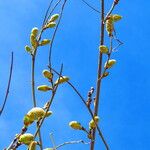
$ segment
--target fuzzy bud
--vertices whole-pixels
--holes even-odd
[[[115,63],[116,65],[116,60],[112,59],[108,61],[107,61],[104,66],[104,68],[108,69],[111,68]]]
[[[38,44],[41,46],[42,46],[46,45],[50,43],[50,40],[49,39],[45,39],[43,40]]]
[[[93,118],[89,123],[89,128],[92,129],[96,128],[96,124],[94,124],[99,122],[99,117],[97,116],[95,116],[93,121]],[[94,121],[95,119],[95,123]]]
[[[19,142],[24,144],[28,145],[34,140],[34,136],[30,133],[26,133],[24,134],[19,137]]]
[[[53,74],[47,70],[43,70],[43,72],[42,72],[44,77],[50,79],[54,78],[53,77]]]
[[[38,29],[39,28],[35,27],[31,30],[31,34],[33,34],[36,38],[38,34]]]
[[[31,52],[31,48],[27,45],[26,44],[25,49],[27,52]]]
[[[108,53],[108,49],[107,46],[103,45],[100,45],[99,48],[100,52],[103,53],[107,54]]]
[[[65,76],[58,78],[55,83],[55,85],[60,84],[61,84],[68,81],[69,79],[69,77]]]
[[[114,14],[113,17],[113,21],[116,22],[122,19],[122,16],[118,15],[119,14]]]
[[[82,128],[81,124],[79,122],[75,121],[71,121],[69,124],[70,127],[76,130],[81,130]]]
[[[53,15],[52,15],[49,22],[53,22],[57,20],[59,18],[59,14],[55,14]]]
[[[108,17],[106,21],[106,31],[107,31],[109,36],[112,36],[112,33],[114,29],[113,20],[113,19],[112,15]]]
[[[56,26],[56,23],[55,22],[51,22],[47,24],[45,28],[52,28]]]
[[[30,42],[31,44],[35,49],[38,45],[37,40],[34,34],[31,33],[30,38]]]
[[[102,76],[103,78],[108,76],[109,74],[109,72],[104,72]]]
[[[32,141],[29,145],[28,150],[36,150],[36,149],[37,142],[36,141]]]
[[[37,90],[41,91],[46,92],[53,89],[51,88],[53,87],[50,87],[46,85],[41,85],[37,87]]]

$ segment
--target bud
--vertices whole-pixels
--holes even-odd
[[[52,111],[48,111],[46,114],[46,117],[50,117],[48,116],[52,115]]]
[[[102,78],[107,77],[109,74],[109,72],[104,72],[102,76]]]
[[[38,107],[34,107],[27,113],[27,117],[28,116],[30,121],[38,120],[38,119],[43,117],[45,114],[45,112],[42,108]]]
[[[23,119],[23,120],[25,127],[27,127],[31,124],[33,123],[33,119],[29,119],[31,118],[27,115],[25,115]]]
[[[114,29],[113,20],[113,19],[112,15],[108,17],[106,21],[106,31],[108,32],[109,36],[112,36],[112,33]]]
[[[71,121],[69,124],[70,127],[76,130],[81,130],[82,128],[81,124],[79,122],[75,121]]]
[[[118,15],[119,14],[114,14],[113,17],[113,21],[116,22],[122,19],[122,16]]]
[[[19,137],[19,142],[23,143],[24,144],[28,145],[34,140],[34,136],[30,133],[26,133],[22,135]]]
[[[53,22],[57,20],[59,18],[59,14],[55,14],[53,15],[52,15],[49,22]]]
[[[107,61],[104,66],[104,68],[106,68],[107,69],[112,67],[116,62],[116,60],[112,59],[108,61]]]
[[[94,124],[99,122],[99,117],[97,116],[95,116],[93,121],[93,118],[89,123],[89,128],[92,129],[96,128],[96,124]],[[94,121],[95,119],[95,123]]]
[[[43,72],[42,72],[44,77],[50,79],[54,78],[53,77],[53,74],[47,70],[43,70]]]
[[[46,150],[54,150],[54,148],[45,148],[47,149],[43,149]]]
[[[30,42],[33,47],[36,48],[38,45],[36,38],[34,34],[31,34],[30,37]]]
[[[55,22],[51,22],[47,24],[46,27],[47,28],[52,28],[56,26],[56,23]]]
[[[31,52],[31,48],[27,45],[26,44],[25,49],[27,52]]]
[[[52,87],[50,87],[46,85],[41,85],[37,87],[37,90],[45,92],[51,90],[53,90]]]
[[[28,150],[36,150],[36,149],[37,142],[36,141],[32,141],[29,145]]]
[[[45,39],[43,40],[38,44],[41,46],[42,46],[46,45],[50,43],[50,40],[49,39]]]
[[[107,46],[103,45],[100,45],[99,48],[100,52],[103,53],[107,54],[108,53],[108,49]]]
[[[69,77],[65,76],[58,78],[55,83],[55,85],[60,84],[61,84],[68,81],[69,79]]]
[[[38,34],[38,28],[36,27],[34,27],[31,32],[31,34],[33,34],[36,38]]]

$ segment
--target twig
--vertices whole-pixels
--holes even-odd
[[[56,149],[57,149],[63,146],[71,144],[80,144],[78,143],[87,144],[91,144],[89,142],[85,142],[82,140],[77,140],[79,141],[75,141],[65,142],[57,146]]]
[[[62,6],[59,19],[55,29],[52,37],[51,42],[49,49],[49,55],[48,60],[49,62],[48,63],[50,67],[52,65],[52,61],[51,58],[53,45],[56,34],[61,20],[62,18],[63,13],[65,6],[65,5],[67,1],[68,0],[64,0],[64,2]]]
[[[45,112],[46,112],[42,119],[41,119],[37,129],[34,135],[34,139],[36,137],[44,121],[46,117],[46,115],[49,110],[55,96],[58,86],[58,83],[54,88],[52,92],[52,95],[49,101],[48,100],[48,104]],[[62,72],[63,68],[63,63],[61,66],[60,75],[58,81],[59,82]]]
[[[6,102],[8,97],[10,87],[12,75],[13,67],[13,51],[11,54],[11,61],[10,70],[8,83],[6,92],[4,100],[2,107],[0,111],[0,116],[1,116],[3,111],[5,107]]]
[[[81,1],[87,5],[87,6],[93,10],[98,13],[100,13],[100,11],[95,8],[88,3],[87,1],[83,0]]]
[[[108,145],[103,135],[101,130],[100,129],[100,128],[97,124],[94,119],[94,116],[92,111],[89,106],[88,108],[86,102],[80,93],[71,82],[67,81],[68,85],[70,85],[70,86],[76,93],[80,98],[87,109],[91,116],[95,124],[98,131],[98,133],[103,142],[106,147],[108,147]],[[55,69],[51,68],[52,71],[59,75],[63,78],[63,76],[58,73]]]
[[[118,4],[119,0],[114,0],[109,11],[108,12],[104,20],[104,23],[106,21],[108,17],[112,12],[117,4]]]
[[[94,112],[94,116],[97,116],[98,114],[99,105],[101,88],[101,80],[98,79],[101,77],[102,73],[102,64],[103,54],[101,53],[99,54],[98,65],[97,79],[96,90],[96,96],[95,103]],[[100,38],[101,38],[100,41],[100,45],[103,45],[104,43],[104,10],[105,12],[104,4],[104,0],[101,0],[101,23]],[[94,150],[95,141],[96,129],[93,129],[93,134],[92,132],[93,137],[93,141],[91,141],[90,150]],[[108,146],[109,145],[105,144],[107,150],[109,150]]]

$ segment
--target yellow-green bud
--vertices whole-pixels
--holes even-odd
[[[54,78],[53,77],[53,74],[47,70],[43,70],[43,72],[42,72],[44,77],[50,79]]]
[[[27,52],[31,52],[31,48],[27,45],[26,44],[25,49]]]
[[[38,90],[45,92],[53,89],[51,88],[53,87],[50,87],[46,85],[41,85],[37,87],[37,91]]]
[[[45,39],[43,40],[38,44],[41,46],[42,46],[46,45],[50,43],[50,40],[49,39]]]
[[[59,14],[55,14],[51,16],[50,21],[50,22],[54,22],[55,21],[59,18]]]
[[[24,144],[28,145],[34,140],[34,136],[30,133],[26,133],[22,135],[19,137],[19,142],[23,143]]]
[[[99,117],[97,116],[95,116],[93,121],[93,118],[89,123],[89,128],[92,129],[96,128],[96,124],[94,124],[99,122]],[[95,123],[94,121],[95,119]]]
[[[104,45],[100,45],[99,48],[100,52],[103,53],[107,54],[108,52],[108,47]]]
[[[35,49],[38,45],[37,40],[34,34],[31,34],[30,37],[30,42],[31,44]]]
[[[52,111],[48,111],[46,114],[46,117],[50,117],[48,116],[52,115]]]
[[[23,119],[24,124],[27,128],[30,124],[32,124],[34,120],[33,119],[29,119],[31,118],[27,115],[25,115]]]
[[[36,38],[38,34],[38,28],[36,27],[34,27],[31,32],[31,34],[33,34]]]
[[[37,142],[36,141],[32,141],[29,145],[28,150],[36,150],[36,149]]]
[[[116,60],[112,59],[108,61],[107,61],[104,66],[104,68],[106,68],[107,69],[112,67],[116,62]]]
[[[68,81],[69,79],[69,77],[65,76],[58,78],[55,83],[55,85],[60,84],[61,84]]]
[[[106,21],[106,31],[107,31],[109,36],[112,36],[112,33],[114,29],[113,20],[113,19],[112,15],[108,17]]]
[[[82,128],[81,124],[79,122],[75,121],[71,121],[69,124],[70,127],[76,130],[81,130]]]
[[[45,148],[47,149],[43,149],[46,150],[54,150],[54,148]]]
[[[56,26],[56,23],[55,22],[51,22],[47,24],[46,27],[47,28],[52,28]]]
[[[118,15],[119,14],[114,14],[113,17],[113,21],[116,22],[122,19],[122,16]]]
[[[43,117],[45,114],[45,113],[44,109],[43,109],[39,107],[33,107],[27,114],[27,115],[31,121],[38,120],[38,119]]]

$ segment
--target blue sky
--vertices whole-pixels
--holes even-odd
[[[150,53],[149,48],[149,37],[150,33],[149,26],[150,2],[146,1],[142,2],[138,0],[133,1],[120,1],[114,12],[121,14],[123,18],[116,26],[117,33],[120,40],[125,44],[119,48],[118,52],[114,53],[111,57],[117,60],[117,63],[111,71],[111,75],[107,78],[103,80],[99,115],[101,119],[100,124],[102,130],[110,146],[110,150],[148,150],[150,146],[150,133],[149,129],[150,123],[150,103],[149,92],[150,86],[149,71],[149,57]],[[43,0],[20,0],[6,0],[0,2],[0,46],[0,105],[4,97],[8,77],[11,51],[14,51],[14,64],[13,77],[9,96],[6,107],[3,114],[0,118],[0,150],[8,145],[15,134],[19,132],[22,126],[22,118],[32,106],[30,80],[31,61],[30,56],[24,51],[24,46],[29,43],[29,35],[32,28],[36,26],[40,28],[44,14],[50,0],[41,1]],[[68,75],[74,84],[86,99],[87,92],[91,86],[95,86],[99,40],[99,15],[90,9],[80,0],[68,0],[62,21],[54,44],[53,55],[53,65],[56,69],[60,69],[60,64],[64,63],[64,75]],[[53,116],[44,123],[42,136],[44,140],[44,147],[50,147],[51,143],[49,135],[52,131],[57,144],[72,140],[78,140],[82,139],[88,141],[84,133],[72,130],[68,126],[68,122],[72,120],[77,120],[87,127],[90,117],[86,109],[76,94],[72,91],[68,85],[62,85],[59,89],[52,106]],[[48,82],[43,77],[41,73],[46,67],[48,60],[48,46],[39,50],[37,57],[36,68],[36,85],[45,84]],[[43,106],[49,97],[49,94],[41,93],[37,91],[36,92],[38,106]],[[79,145],[67,146],[61,148],[65,150],[89,149],[87,145],[77,144]],[[105,149],[101,141],[97,139],[96,149]],[[90,0],[90,3],[99,10],[99,1]],[[52,32],[48,31],[48,33],[44,34],[43,38],[51,38]],[[106,0],[106,12],[111,4],[112,0]],[[30,130],[33,134],[34,130],[32,126]],[[20,149],[25,150],[21,146]]]

